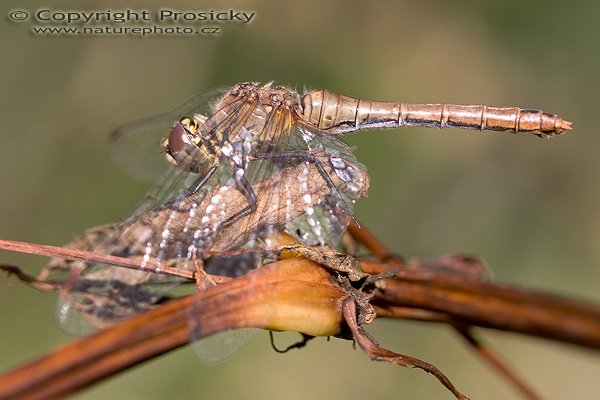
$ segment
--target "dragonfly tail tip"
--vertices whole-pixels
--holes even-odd
[[[558,120],[559,124],[558,128],[562,134],[562,132],[567,132],[572,130],[572,122],[560,119]]]

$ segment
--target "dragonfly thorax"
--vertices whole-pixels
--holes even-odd
[[[206,117],[196,114],[193,118],[185,117],[172,126],[169,136],[164,138],[161,143],[164,151],[164,158],[171,164],[181,169],[192,172],[202,174],[215,164],[216,161],[215,156],[210,153],[202,142],[199,132],[201,125],[206,121]]]

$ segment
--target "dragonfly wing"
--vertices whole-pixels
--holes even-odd
[[[350,147],[346,144],[331,136],[299,126],[291,130],[285,146],[292,155],[297,151],[304,152],[306,156],[304,162],[313,164],[317,169],[318,174],[302,174],[298,176],[299,184],[304,186],[308,180],[320,179],[326,182],[327,188],[317,200],[315,205],[308,206],[304,213],[286,225],[287,231],[295,235],[303,245],[327,245],[332,247],[336,246],[352,218],[353,205],[358,198],[365,196],[369,185],[369,178],[365,167],[357,161]]]
[[[227,360],[236,354],[239,350],[247,345],[260,331],[258,328],[242,328],[220,332],[212,335],[205,338],[199,339],[196,335],[197,330],[194,326],[194,322],[191,322],[189,327],[190,337],[190,342],[194,351],[203,362],[210,365],[221,363]]]
[[[61,327],[70,334],[87,334],[130,316],[148,309],[161,300],[169,289],[185,280],[181,277],[176,277],[137,270],[133,270],[100,263],[94,263],[82,261],[68,261],[60,259],[52,259],[45,268],[45,274],[52,279],[65,282],[59,293],[59,299],[57,307],[57,315]],[[127,251],[120,241],[123,225],[113,224],[90,229],[75,239],[65,247],[102,254],[126,257]]]
[[[209,116],[213,114],[215,104],[227,93],[228,87],[220,87],[191,98],[169,111],[149,117],[129,122],[118,127],[112,131],[108,141],[108,152],[115,163],[123,168],[130,175],[140,180],[153,182],[169,167],[162,156],[160,144],[161,139],[168,135],[173,123],[186,116],[191,117],[195,114]]]
[[[170,290],[184,281],[196,267],[195,258],[202,260],[201,250],[207,247],[219,226],[207,220],[207,195],[215,196],[221,186],[226,187],[227,183],[219,182],[225,174],[216,174],[202,187],[192,194],[186,192],[199,178],[194,174],[172,168],[163,185],[156,188],[133,216],[117,224],[105,226],[85,232],[68,247],[102,254],[134,259],[140,263],[140,271],[100,263],[72,262],[54,260],[47,266],[48,271],[62,270],[67,275],[64,279],[66,283],[62,302],[59,306],[59,318],[65,330],[75,333],[86,333],[89,329],[71,314],[83,314],[83,319],[95,326],[103,327],[151,308],[165,297]],[[168,273],[170,269],[177,274]],[[216,205],[214,212],[218,212]]]

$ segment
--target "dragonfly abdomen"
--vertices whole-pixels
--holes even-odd
[[[379,102],[357,99],[323,90],[319,90],[307,94],[302,97],[297,114],[303,122],[331,134],[341,134],[367,128],[392,128],[401,126],[450,127],[469,129],[531,133],[541,137],[553,136],[571,129],[571,123],[557,116],[538,110],[521,109],[517,107],[493,107],[482,105],[422,104]]]

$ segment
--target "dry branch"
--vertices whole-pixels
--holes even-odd
[[[568,299],[549,294],[497,283],[476,281],[433,271],[420,269],[392,268],[397,275],[397,279],[385,281],[382,292],[376,295],[372,302],[375,306],[379,317],[407,317],[403,309],[423,310],[443,316],[443,321],[459,325],[478,326],[514,332],[556,340],[598,350],[600,350],[600,308],[594,305]],[[364,262],[360,264],[366,272],[375,273],[390,270],[391,267],[376,263]],[[415,319],[430,319],[428,316]]]
[[[151,311],[116,325],[95,335],[70,343],[35,361],[0,376],[0,398],[45,398],[66,395],[144,361],[186,344],[188,340],[189,316],[195,314],[202,317],[196,324],[196,336],[201,337],[228,328],[254,326],[277,330],[291,330],[316,335],[336,335],[343,329],[341,304],[346,295],[330,273],[305,260],[292,259],[278,262],[257,270],[261,275],[251,274],[197,294],[168,302]],[[600,350],[600,309],[557,297],[493,283],[468,280],[452,275],[416,268],[402,268],[371,262],[361,262],[362,269],[370,273],[380,273],[392,269],[397,277],[377,283],[381,289],[372,300],[380,317],[405,317],[446,322],[456,325],[483,326],[550,338]],[[516,312],[519,318],[506,318]],[[246,310],[241,320],[239,310]]]

